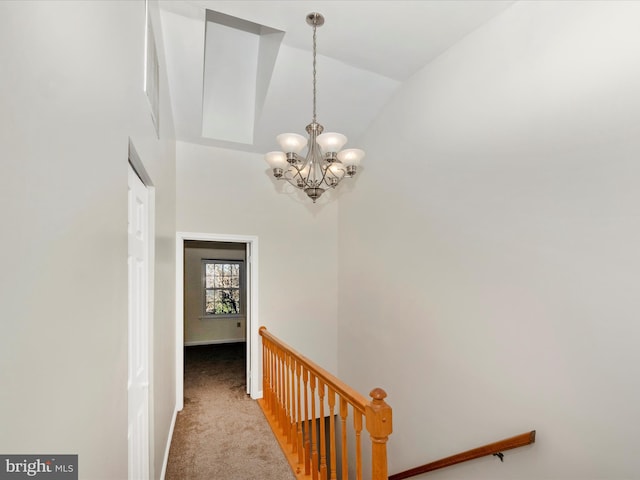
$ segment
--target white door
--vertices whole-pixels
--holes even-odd
[[[148,190],[129,165],[128,218],[128,281],[129,295],[128,362],[128,480],[149,480],[149,327],[148,308],[149,242],[148,237],[149,225]]]

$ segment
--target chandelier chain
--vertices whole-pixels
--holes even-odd
[[[317,28],[314,22],[313,29],[313,123],[316,123],[316,95],[317,97],[316,90],[316,77],[317,73],[316,68],[316,32]]]

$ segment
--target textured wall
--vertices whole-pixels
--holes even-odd
[[[0,136],[2,171],[0,182],[3,235],[0,251],[0,316],[3,328],[0,337],[0,424],[0,451],[7,453],[79,453],[80,478],[108,479],[127,478],[127,166],[129,138],[154,183],[156,220],[154,330],[155,375],[151,387],[154,397],[152,426],[155,476],[159,476],[175,400],[173,347],[175,327],[175,145],[160,43],[159,47],[161,70],[161,141],[156,136],[143,86],[145,17],[145,2],[0,2]],[[156,35],[161,39],[157,3],[150,2]]]
[[[429,478],[506,479],[633,479],[640,468],[634,427],[640,423],[639,349],[640,327],[637,288],[640,269],[640,161],[640,55],[639,2],[519,2],[467,37],[409,80],[373,124],[363,142],[368,161],[356,188],[339,203],[339,374],[363,392],[378,384],[387,389],[395,423],[390,448],[390,473],[533,429],[539,430],[536,445],[507,453],[504,464],[491,457],[430,474]]]
[[[177,142],[177,231],[213,234],[250,235],[259,238],[258,288],[259,292],[258,309],[259,322],[285,341],[301,351],[330,371],[337,371],[337,206],[336,202],[325,203],[324,198],[316,205],[292,192],[288,194],[278,192],[282,184],[274,185],[261,155]]]

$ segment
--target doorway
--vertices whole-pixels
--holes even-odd
[[[235,244],[236,249],[244,250],[244,275],[246,279],[245,312],[244,328],[246,341],[246,392],[254,399],[260,398],[258,371],[259,366],[258,315],[257,308],[258,296],[257,277],[258,255],[258,238],[254,236],[179,232],[178,232],[176,238],[176,410],[182,410],[184,403],[184,347],[186,342],[198,342],[199,340],[185,338],[185,322],[184,318],[185,304],[184,272],[185,268],[185,246],[192,242],[212,242],[220,244]],[[237,325],[237,319],[232,325]]]

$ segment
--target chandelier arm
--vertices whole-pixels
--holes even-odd
[[[319,164],[319,166],[322,171],[322,177],[320,181],[320,185],[324,184],[328,186],[328,187],[332,187],[331,186],[326,180],[327,176],[328,169],[329,171],[328,165],[326,169],[322,164]]]
[[[293,180],[289,178],[283,177],[280,178],[283,179],[287,181],[290,185],[297,189],[302,189],[304,188],[297,185],[297,184],[292,181]]]
[[[307,186],[307,182],[301,172],[305,168],[303,167],[299,168],[296,164],[290,164],[286,170],[281,178],[287,180],[290,184],[296,188],[301,189],[305,188]],[[300,180],[296,180],[297,177]]]
[[[329,170],[331,170],[330,166],[336,163],[333,163],[328,166],[324,172],[323,181],[328,187],[335,189],[341,182],[344,178],[344,173],[341,177],[334,172]],[[336,181],[335,183],[331,183],[325,179],[327,178],[329,173],[331,174],[330,179],[334,177]],[[340,166],[344,171],[344,168],[341,164]]]
[[[337,175],[335,172],[331,171],[331,177],[328,178],[335,178],[335,183],[331,183],[326,180],[327,175],[328,177],[328,173],[331,169],[330,166],[334,164],[330,164],[326,169],[325,171],[325,175],[323,176],[323,180],[327,186],[333,189],[335,189],[342,181],[345,177],[345,176],[346,172],[343,165],[340,165],[341,169],[345,172],[342,176]]]

